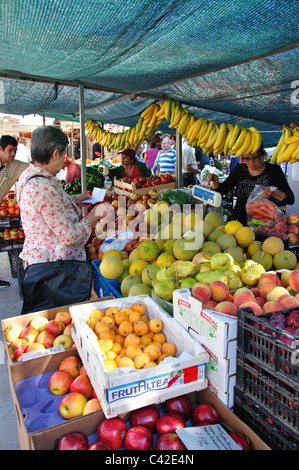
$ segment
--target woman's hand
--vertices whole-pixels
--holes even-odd
[[[268,187],[264,189],[262,193],[262,197],[266,199],[269,199],[271,197],[272,193],[269,188],[270,187]]]
[[[218,176],[212,173],[208,175],[206,180],[208,185],[209,185],[213,188],[211,189],[217,189],[219,185],[219,181]]]
[[[91,192],[86,192],[88,193],[77,195],[76,194],[75,200],[77,205],[83,206],[83,207],[89,203],[83,203],[83,201],[90,199],[92,194]]]

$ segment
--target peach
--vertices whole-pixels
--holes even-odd
[[[85,415],[102,409],[100,402],[97,398],[90,398],[92,399],[88,400],[84,407],[83,412],[82,414]]]
[[[192,287],[191,292],[192,296],[194,297],[201,302],[204,303],[211,298],[211,291],[208,285],[202,282],[198,282]]]
[[[214,310],[221,313],[230,315],[235,316],[237,316],[237,308],[233,302],[227,301],[220,301],[216,306]]]
[[[229,293],[228,298],[227,296],[226,301],[234,303],[234,298],[233,294]]]
[[[276,223],[287,223],[287,217],[284,213],[279,211],[279,212],[276,213],[274,219]]]
[[[292,213],[288,215],[287,220],[288,224],[290,225],[294,224],[298,224],[299,222],[299,215],[295,213]]]
[[[294,245],[298,244],[299,237],[297,237],[299,236],[293,233],[289,233],[287,234],[288,240],[290,245]]]
[[[286,269],[282,272],[281,277],[281,285],[284,287],[288,287],[289,285],[289,278],[292,271],[287,269]]]
[[[288,294],[288,290],[281,286],[275,286],[267,295],[267,301],[274,300],[274,301],[278,301],[279,297],[280,297],[284,294]]]
[[[238,288],[233,295],[234,297],[234,299],[240,294],[243,292],[251,292],[251,290],[247,287],[243,286],[245,287]]]
[[[266,282],[272,281],[276,283],[278,285],[280,285],[280,280],[278,276],[275,272],[265,272],[267,273],[263,273],[258,283],[258,287],[260,287]]]
[[[266,301],[264,305],[263,306],[263,313],[267,313],[276,311],[280,311],[282,308],[281,304],[276,301]]]
[[[288,229],[288,226],[284,223],[278,223],[273,227],[281,233],[286,233]]]
[[[217,304],[218,303],[211,299],[208,299],[203,305],[203,309],[213,309],[215,308]]]
[[[260,296],[256,296],[258,297],[255,297],[256,301],[258,304],[258,306],[259,304],[262,308],[265,303],[266,303],[266,299]]]
[[[261,315],[263,312],[261,307],[255,302],[245,302],[238,307],[241,308],[249,308],[249,306],[252,310],[254,315]]]
[[[212,281],[209,285],[209,286],[211,293],[211,299],[217,302],[221,302],[226,300],[230,292],[228,286],[223,281],[219,281],[215,280],[217,281]]]
[[[292,289],[296,292],[299,292],[299,270],[295,270],[291,272],[289,276],[289,284]]]
[[[292,225],[288,225],[287,229],[287,233],[289,234],[293,233],[291,234],[296,234],[296,236],[299,232],[298,226],[294,224],[290,224]]]
[[[251,291],[247,290],[249,291],[244,291],[240,293],[237,297],[234,298],[234,305],[237,307],[235,308],[239,308],[239,306],[245,302],[256,302],[254,297]]]
[[[291,295],[289,294],[285,294],[278,298],[278,303],[280,303],[281,304],[283,308],[287,308],[298,307],[299,303],[297,299]]]
[[[266,299],[269,292],[276,287],[277,287],[277,285],[276,283],[272,281],[268,281],[261,285],[260,290],[260,295],[264,298]]]
[[[254,297],[259,297],[260,295],[260,288],[257,286],[253,286],[255,287],[250,288],[251,292],[253,293]]]

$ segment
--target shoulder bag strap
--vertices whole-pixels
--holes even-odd
[[[21,192],[26,184],[31,180],[38,177],[49,179],[47,177],[43,175],[36,174],[34,175],[33,175],[27,178],[22,187],[19,195],[19,204],[21,200]]]

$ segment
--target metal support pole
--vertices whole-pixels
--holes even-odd
[[[80,127],[80,146],[81,168],[81,182],[82,194],[86,193],[86,150],[85,127],[85,118],[84,95],[84,86],[79,84],[79,105]]]
[[[176,129],[176,178],[176,187],[178,188],[182,188],[183,186],[182,167],[182,137],[178,132]]]

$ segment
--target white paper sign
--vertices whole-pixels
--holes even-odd
[[[213,425],[193,427],[188,427],[176,430],[176,432],[185,445],[188,450],[242,450],[236,443],[229,435],[220,424],[215,424]]]
[[[106,189],[94,187],[93,190],[92,194],[90,199],[87,199],[82,202],[84,203],[88,203],[92,204],[103,201],[106,194]]]

